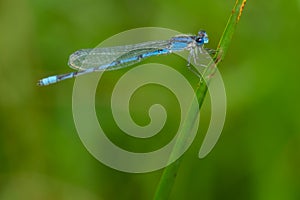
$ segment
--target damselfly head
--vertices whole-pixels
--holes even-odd
[[[207,44],[209,41],[208,36],[206,32],[207,31],[202,30],[200,31],[199,31],[197,36],[196,37],[196,42],[199,44],[197,45]]]

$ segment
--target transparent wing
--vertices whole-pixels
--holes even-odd
[[[155,50],[168,48],[170,45],[170,40],[164,40],[162,41],[153,41],[142,43],[131,45],[120,46],[103,48],[85,49],[79,50],[70,55],[68,65],[72,68],[77,70],[81,70],[90,68],[94,68],[109,64],[115,61],[123,60],[144,54],[145,53]],[[122,65],[121,64],[113,68],[115,69],[126,66],[134,64],[135,62],[139,62],[141,60],[133,60],[132,62],[128,62]]]

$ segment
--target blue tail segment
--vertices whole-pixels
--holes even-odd
[[[44,78],[38,81],[37,85],[41,86],[45,86],[58,82],[58,78],[57,80],[58,76],[56,74],[55,76],[51,76],[46,78]]]

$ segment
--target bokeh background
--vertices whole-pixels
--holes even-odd
[[[137,0],[120,1],[116,0],[105,1],[101,0],[0,0],[0,199],[152,199],[163,170],[145,174],[131,174],[120,172],[105,166],[92,157],[82,144],[76,131],[72,116],[72,89],[74,80],[70,80],[48,87],[36,87],[36,81],[44,76],[68,72],[67,61],[69,55],[77,49],[94,47],[100,42],[113,35],[132,28],[152,26],[169,28],[186,33],[196,33],[200,28],[206,30],[210,37],[210,49],[216,47],[235,1],[212,0],[208,1],[190,0],[183,1],[175,0],[160,1],[156,0],[141,1]],[[225,83],[228,101],[226,124],[221,137],[213,151],[204,159],[200,160],[197,155],[209,120],[209,99],[205,103],[203,109],[202,127],[192,145],[184,155],[177,179],[171,195],[171,199],[300,199],[300,107],[299,70],[300,1],[254,1],[248,0],[244,12],[225,59],[219,66]],[[147,123],[147,107],[156,102],[164,104],[171,117],[167,126],[157,137],[158,141],[141,142],[125,138],[112,120],[103,121],[109,131],[108,135],[115,143],[126,148],[136,147],[138,151],[149,150],[167,143],[179,119],[171,112],[178,112],[178,103],[169,91],[154,85],[143,88],[133,97],[131,109],[133,118],[140,124]],[[109,92],[114,83],[126,70],[107,74],[107,85],[97,95],[97,112],[105,110],[104,114],[110,115],[109,106],[101,101],[105,98],[109,98]],[[193,75],[182,64],[175,68],[188,77]],[[157,95],[161,90],[165,90],[165,95]],[[170,61],[175,63],[176,58],[170,56]],[[169,59],[165,57],[159,61]]]

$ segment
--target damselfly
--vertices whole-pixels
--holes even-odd
[[[65,74],[51,76],[38,81],[38,85],[43,86],[52,84],[64,80],[86,74],[99,71],[114,70],[130,66],[152,56],[165,55],[186,50],[189,51],[188,64],[189,65],[192,58],[196,62],[200,54],[203,54],[207,51],[204,51],[203,45],[209,42],[208,36],[206,32],[202,30],[196,35],[177,35],[168,40],[156,41],[151,41],[137,44],[104,48],[86,49],[78,50],[69,57],[68,66],[79,71],[76,71]]]

